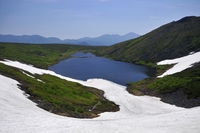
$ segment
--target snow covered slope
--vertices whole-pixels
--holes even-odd
[[[161,102],[158,98],[146,96],[134,96],[130,94],[126,91],[125,87],[106,80],[100,79],[90,79],[86,81],[82,81],[76,80],[58,75],[51,71],[39,69],[28,65],[17,62],[9,61],[1,61],[1,63],[12,66],[34,73],[41,74],[46,73],[54,75],[64,79],[80,83],[87,86],[92,86],[105,91],[105,97],[110,100],[120,105],[120,111],[112,113],[113,112],[106,112],[101,114],[100,117],[91,119],[79,119],[71,118],[55,115],[37,107],[33,102],[26,98],[22,91],[18,89],[18,82],[9,78],[0,75],[0,132],[7,132],[32,133],[30,132],[39,133],[85,133],[108,133],[112,132],[119,133],[143,133],[141,132],[150,133],[167,133],[171,132],[176,133],[186,133],[190,132],[192,133],[196,133],[200,132],[200,107],[189,109],[180,108]]]
[[[159,65],[172,64],[176,64],[173,67],[161,75],[157,77],[161,77],[172,74],[183,71],[184,70],[190,67],[195,63],[200,62],[200,52],[196,52],[198,53],[190,54],[190,55],[179,58],[174,59],[170,60],[166,60],[156,63]]]

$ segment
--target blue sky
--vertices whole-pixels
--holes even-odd
[[[168,23],[172,21],[176,21],[186,16],[200,16],[200,0],[0,0],[0,34],[27,35],[34,35],[36,34],[47,37],[57,37],[61,39],[71,39],[85,37],[96,37],[105,34],[118,34],[122,35],[132,31],[141,35],[145,34],[159,27],[164,24]]]

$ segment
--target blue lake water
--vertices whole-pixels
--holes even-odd
[[[109,60],[111,59],[101,57],[97,57],[94,55],[90,53],[84,53],[78,52],[80,53],[73,54],[72,57],[65,60],[59,62],[59,63],[49,67],[49,70],[51,70],[61,75],[76,79],[85,80],[93,78],[100,78],[112,81],[113,82],[123,85],[125,85],[129,82],[134,82],[155,75],[155,70],[151,68],[145,66],[137,65],[130,63],[123,62],[119,61]]]

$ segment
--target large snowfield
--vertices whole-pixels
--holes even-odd
[[[111,101],[115,102],[116,104],[120,105],[120,111],[116,112],[108,112],[102,113],[99,117],[91,119],[80,119],[60,116],[46,111],[42,109],[37,107],[35,103],[29,100],[24,93],[17,86],[18,82],[14,80],[1,75],[0,76],[0,132],[3,133],[69,133],[200,133],[200,107],[188,109],[178,107],[161,102],[159,98],[147,96],[135,96],[128,93],[125,86],[122,86],[106,80],[100,79],[90,79],[86,81],[82,81],[73,79],[59,75],[51,71],[47,70],[39,69],[32,66],[20,63],[15,61],[8,61],[0,61],[0,62],[10,66],[16,67],[34,74],[42,74],[46,73],[51,74],[70,81],[78,82],[86,86],[91,86],[103,90],[105,93],[105,97]],[[189,66],[194,63],[200,61],[200,53],[196,53],[192,55],[197,55],[198,60],[193,61]],[[180,59],[179,61],[174,61],[178,64],[181,63]],[[169,63],[168,61],[163,63]]]

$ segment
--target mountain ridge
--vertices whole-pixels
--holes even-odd
[[[106,45],[108,46],[113,44],[116,43],[127,40],[128,39],[132,39],[138,37],[139,35],[135,33],[131,32],[129,33],[124,35],[112,34],[105,34],[101,36],[92,38],[93,37],[86,37],[78,39],[66,39],[62,40],[58,38],[54,37],[45,37],[38,35],[20,35],[22,36],[14,35],[4,35],[0,34],[0,42],[8,42],[21,43],[25,43],[42,44],[56,43],[63,44],[70,44],[87,45],[92,45],[97,46],[101,45],[105,46]]]
[[[119,43],[115,44],[111,46],[98,51],[96,54],[101,56],[105,56],[105,55],[116,60],[120,60],[128,62],[136,62],[142,60],[148,62],[156,62],[167,59],[172,59],[188,55],[191,52],[196,52],[200,51],[200,17],[190,16],[192,17],[185,17],[177,21],[174,21],[164,25],[146,34],[135,39],[133,39]]]
[[[133,32],[130,32],[124,35],[112,34],[105,34],[98,37],[93,37],[95,38],[90,37],[86,37],[78,39],[65,39],[64,42],[69,43],[76,43],[78,44],[82,42],[86,42],[91,45],[91,44],[102,45],[108,46],[116,43],[131,39],[139,37],[139,35]]]

